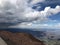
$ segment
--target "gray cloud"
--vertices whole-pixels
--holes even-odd
[[[30,5],[32,5],[39,2],[39,1],[42,2],[44,2],[44,0],[42,1],[42,0],[35,1],[37,0],[32,0],[32,1],[29,5],[28,0],[19,0],[15,2],[11,0],[7,1],[8,0],[4,1],[4,4],[2,0],[2,3],[0,5],[0,26],[5,27],[6,27],[19,24],[25,22],[30,22],[38,20],[43,21],[48,20],[47,17],[47,16],[51,15],[51,13],[55,14],[56,13],[60,12],[60,10],[59,12],[60,6],[55,6],[58,8],[45,7],[45,10],[41,11],[37,11],[33,9],[32,9]],[[53,11],[54,12],[52,12],[52,11]],[[56,11],[56,12],[55,13],[55,11]],[[49,13],[49,14],[48,15],[48,13]]]

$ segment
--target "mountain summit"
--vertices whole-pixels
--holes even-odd
[[[0,31],[0,37],[9,45],[44,45],[43,42],[37,39],[31,35],[27,33],[22,33],[20,32],[14,33],[7,31]]]

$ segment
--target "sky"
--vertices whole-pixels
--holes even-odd
[[[44,30],[44,28],[49,29],[60,29],[60,0],[0,0],[0,28],[26,28],[39,29],[43,28]]]

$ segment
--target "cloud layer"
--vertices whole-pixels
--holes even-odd
[[[31,25],[29,24],[33,25],[32,21],[33,22],[36,21],[37,23],[38,19],[41,23],[42,22],[50,20],[52,20],[48,18],[49,16],[54,15],[60,12],[60,6],[58,5],[57,4],[55,8],[53,8],[49,7],[51,6],[47,6],[43,9],[45,10],[39,11],[35,10],[31,7],[34,5],[35,5],[35,4],[40,2],[41,3],[46,3],[50,1],[50,0],[49,1],[45,0],[31,0],[29,4],[28,2],[30,1],[28,0],[13,0],[15,1],[9,0],[10,1],[6,0],[0,0],[0,24],[2,27],[5,26],[3,27],[7,26],[5,27],[11,27],[9,26],[20,24],[20,26],[25,25]],[[56,3],[54,0],[52,1]],[[40,6],[41,7],[44,5]],[[24,23],[24,24],[23,25],[23,23]],[[44,23],[44,25],[45,25],[45,24]],[[2,26],[2,25],[3,25],[4,26]]]

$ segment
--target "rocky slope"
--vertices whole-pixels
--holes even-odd
[[[26,33],[14,33],[6,31],[0,31],[0,37],[9,45],[44,45],[42,41],[38,40],[31,35]]]

